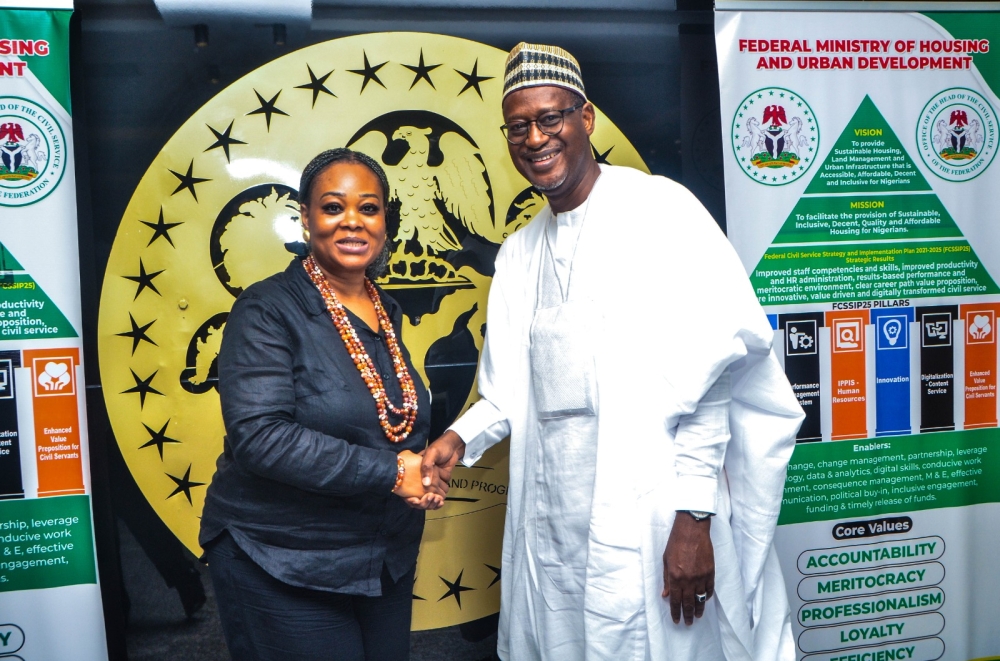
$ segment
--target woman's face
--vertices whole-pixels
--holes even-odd
[[[310,243],[312,254],[322,269],[331,275],[342,277],[364,272],[367,266],[373,262],[382,250],[386,237],[385,210],[381,184],[376,175],[364,165],[355,163],[335,163],[324,170],[314,179],[309,201],[301,205],[302,223],[311,234]]]

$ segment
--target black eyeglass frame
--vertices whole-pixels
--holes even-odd
[[[560,133],[565,123],[565,114],[577,111],[587,104],[585,101],[564,109],[558,110],[547,111],[535,119],[524,122],[526,129],[523,139],[516,141],[512,140],[509,131],[510,128],[508,124],[501,125],[500,129],[506,139],[510,144],[515,145],[523,144],[527,139],[530,134],[530,125],[534,123],[541,133],[548,136],[556,135]],[[558,114],[560,118],[558,126],[550,132],[541,126],[538,122],[543,118],[552,114]],[[523,122],[517,122],[518,124]]]

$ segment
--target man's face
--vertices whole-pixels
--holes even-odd
[[[588,101],[582,108],[565,114],[561,131],[555,135],[544,135],[533,122],[529,127],[528,137],[519,145],[508,144],[509,152],[516,169],[533,185],[551,198],[573,190],[586,174],[592,157],[589,138],[594,129],[594,108]],[[547,113],[563,110],[579,104],[579,97],[565,89],[553,86],[541,86],[522,89],[512,93],[503,101],[503,115],[505,123],[535,120]]]

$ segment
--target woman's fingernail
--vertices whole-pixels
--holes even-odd
[[[432,480],[428,477],[424,477],[422,481],[423,486],[430,486]]]

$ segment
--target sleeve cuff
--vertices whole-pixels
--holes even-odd
[[[466,446],[462,461],[463,465],[470,467],[477,463],[490,448],[510,435],[510,429],[509,424],[505,421],[498,421],[491,424],[488,428],[472,438],[469,442],[466,442]],[[460,437],[463,435],[453,428],[452,430],[458,432]]]
[[[674,493],[674,509],[678,511],[699,511],[708,512],[713,514],[717,512],[716,501],[718,485],[718,478],[698,476],[683,475],[678,476]]]
[[[384,495],[391,494],[396,482],[398,469],[398,457],[396,453],[390,450],[381,450],[372,460],[370,466],[362,466],[360,472],[363,476],[367,471],[370,476],[371,491]],[[362,459],[362,463],[367,463],[367,459]]]
[[[449,430],[455,432],[466,444],[462,463],[466,466],[473,466],[490,447],[510,434],[509,425],[498,409],[486,400],[480,400],[450,426]]]

